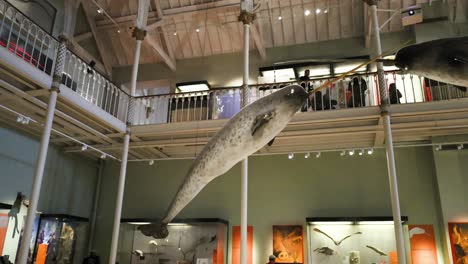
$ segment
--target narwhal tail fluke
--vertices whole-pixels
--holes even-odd
[[[169,233],[167,227],[167,223],[159,222],[157,223],[156,223],[144,225],[139,226],[138,228],[145,236],[149,236],[153,237],[157,239],[162,239],[167,237]]]

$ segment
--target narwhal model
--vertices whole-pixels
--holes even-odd
[[[435,40],[412,45],[406,47],[399,50],[394,61],[395,66],[410,73],[416,74],[427,78],[463,87],[468,87],[468,37],[462,37],[458,38],[451,38]]]
[[[137,228],[145,235],[158,239],[168,237],[167,226],[175,217],[209,182],[225,173],[240,161],[255,153],[276,137],[286,126],[296,113],[303,105],[308,97],[308,93],[299,85],[291,85],[281,89],[246,106],[238,113],[213,137],[208,142],[197,156],[170,206],[161,222],[151,224],[141,225]],[[314,89],[313,93],[328,87],[335,82],[354,72],[358,69],[374,62],[391,53],[387,52],[378,56],[331,80]]]
[[[165,216],[160,223],[144,225],[137,227],[144,235],[156,238],[164,238],[168,236],[167,224],[171,222],[178,213],[210,182],[217,177],[225,173],[240,161],[253,154],[275,138],[286,126],[295,114],[302,106],[308,97],[308,93],[299,85],[291,85],[281,89],[246,106],[231,119],[227,123],[215,136],[211,138],[196,158],[191,167],[186,178],[180,187]]]

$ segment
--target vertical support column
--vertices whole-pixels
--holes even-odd
[[[94,245],[95,231],[97,216],[98,204],[100,196],[100,191],[102,179],[103,169],[105,161],[102,158],[99,163],[99,165],[96,184],[92,211],[91,218],[91,223],[89,233],[88,244],[88,248],[87,252],[89,256],[92,250]]]
[[[250,89],[248,84],[249,80],[249,55],[250,27],[255,17],[253,13],[253,1],[243,1],[241,4],[241,13],[239,17],[239,21],[243,22],[244,27],[243,64],[244,62],[243,84],[241,106],[241,108],[245,107],[248,103],[250,95]],[[240,259],[240,264],[247,264],[247,237],[248,215],[248,157],[241,162],[241,219],[240,230],[241,236]]]
[[[64,68],[64,64],[66,49],[66,38],[61,35],[59,47],[57,53],[53,77],[53,79],[45,123],[43,133],[41,139],[38,158],[36,164],[34,178],[30,197],[30,201],[23,234],[19,250],[19,254],[16,263],[21,264],[26,264],[28,259],[30,243],[32,235],[32,229],[37,209],[45,165],[52,127],[57,98],[62,74]]]
[[[385,140],[388,172],[391,198],[392,210],[398,258],[398,264],[406,264],[406,255],[404,243],[403,231],[400,208],[396,170],[391,126],[390,117],[391,119],[388,95],[386,89],[386,84],[384,71],[382,62],[378,62],[377,65],[379,90],[381,101],[381,116],[383,120]],[[375,44],[376,52],[379,56],[382,52],[379,25],[377,13],[377,0],[373,0],[370,5],[370,9],[373,27],[372,28]]]
[[[124,137],[123,148],[121,163],[119,180],[118,184],[117,195],[115,206],[113,226],[111,245],[111,249],[109,259],[109,264],[115,264],[116,260],[118,244],[119,232],[120,229],[121,213],[124,191],[126,175],[126,170],[128,157],[128,153],[130,138],[130,133],[127,132]]]

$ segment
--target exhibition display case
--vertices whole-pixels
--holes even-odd
[[[373,263],[384,264],[398,263],[394,226],[392,217],[344,217],[340,218],[307,218],[307,244],[311,264],[322,264],[326,263],[347,264]],[[408,232],[407,221],[407,217],[402,217],[405,236],[406,238]]]
[[[65,215],[41,215],[39,222],[39,227],[35,235],[34,258],[34,262],[38,264],[78,264],[82,262],[87,253],[88,231],[89,226],[88,221],[86,218],[77,217]]]
[[[120,230],[118,258],[118,262],[122,264],[165,264],[169,263],[188,264],[226,264],[227,253],[228,222],[221,219],[183,219],[175,220],[168,225],[169,236],[164,239],[157,239],[146,236],[138,230],[138,226],[153,222],[139,219],[123,219]]]

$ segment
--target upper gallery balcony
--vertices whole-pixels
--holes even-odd
[[[122,135],[127,129],[126,122],[131,121],[130,160],[146,160],[176,158],[192,158],[215,132],[240,110],[241,87],[214,88],[198,92],[161,94],[149,96],[132,97],[123,89],[116,86],[92,66],[86,63],[68,49],[65,58],[65,68],[62,73],[58,106],[54,122],[54,132],[51,141],[69,152],[81,152],[93,158],[105,156],[118,157],[120,153]],[[259,151],[258,155],[298,152],[360,149],[383,147],[384,139],[379,107],[380,97],[378,91],[376,74],[367,69],[334,84],[320,92],[312,93],[302,110],[298,112],[286,129],[277,137],[274,144]],[[1,65],[0,98],[1,121],[11,126],[37,134],[41,134],[41,125],[44,120],[47,99],[57,55],[58,41],[32,22],[7,2],[0,0],[0,61]],[[393,134],[397,145],[430,144],[432,136],[443,135],[466,134],[468,130],[468,102],[466,89],[393,70],[386,71],[387,89],[391,102]],[[249,102],[254,101],[294,82],[250,85]],[[301,84],[308,89],[313,89],[332,78],[323,76]]]

